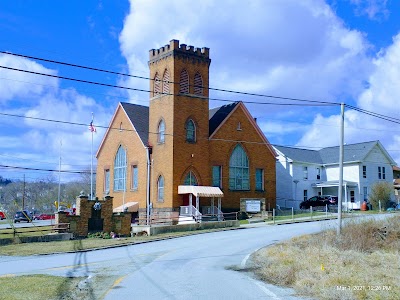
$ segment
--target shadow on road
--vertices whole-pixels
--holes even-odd
[[[95,300],[96,298],[94,294],[93,285],[93,278],[92,278],[87,264],[86,251],[82,251],[83,247],[82,244],[82,240],[79,239],[74,241],[74,249],[75,255],[74,259],[73,268],[69,271],[67,273],[65,278],[58,288],[57,300],[71,300],[75,299],[86,300]]]

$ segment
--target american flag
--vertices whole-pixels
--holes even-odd
[[[96,132],[96,129],[94,125],[93,126],[93,122],[92,120],[89,126],[89,130],[92,132]]]

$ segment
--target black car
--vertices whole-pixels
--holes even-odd
[[[21,221],[30,222],[32,221],[32,217],[30,213],[27,211],[17,211],[14,217],[14,223],[21,222]]]
[[[338,201],[338,197],[337,196],[325,195],[320,195],[318,196],[314,196],[310,198],[307,200],[301,202],[300,205],[300,209],[308,209],[312,206],[313,207],[323,206],[330,205],[337,205]]]

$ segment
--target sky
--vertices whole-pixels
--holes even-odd
[[[243,101],[271,144],[315,149],[340,145],[340,103],[346,103],[344,134],[346,144],[379,140],[396,162],[400,165],[400,104],[400,0],[256,0],[252,1],[224,0],[205,0],[201,1],[179,0],[51,1],[16,0],[0,2],[0,176],[14,180],[34,180],[60,177],[64,183],[79,176],[73,172],[90,171],[92,163],[95,171],[95,154],[119,101],[149,106],[148,54],[150,49],[157,49],[176,39],[187,45],[210,48],[210,88],[257,94],[262,96],[210,91],[210,108],[221,106],[230,101]],[[54,61],[111,71],[107,73],[59,64]],[[385,116],[389,121],[360,112],[359,109]],[[93,136],[88,127],[92,119],[97,131]],[[99,83],[92,85],[75,79]],[[281,98],[308,100],[314,101],[295,101]],[[145,79],[123,75],[128,73]],[[62,173],[58,173],[60,162]]]

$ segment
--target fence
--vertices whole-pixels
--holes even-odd
[[[70,228],[70,223],[57,223],[52,225],[34,226],[26,227],[22,227],[0,228],[0,238],[14,238],[24,236],[24,237],[29,236],[36,236],[40,235],[44,236],[47,233],[68,233]]]
[[[150,225],[170,225],[185,224],[205,222],[217,221],[238,220],[238,212],[233,212],[229,213],[223,213],[192,215],[188,214],[180,215],[172,215],[168,217],[154,216],[150,216],[149,223],[150,221]],[[133,222],[139,225],[147,225],[147,218],[136,218]]]
[[[337,206],[329,205],[324,206],[316,207],[310,207],[309,209],[305,209],[301,210],[292,208],[281,208],[273,209],[272,214],[272,219],[274,223],[277,221],[293,221],[297,219],[300,220],[316,220],[321,219],[332,218],[336,216],[337,210]]]

